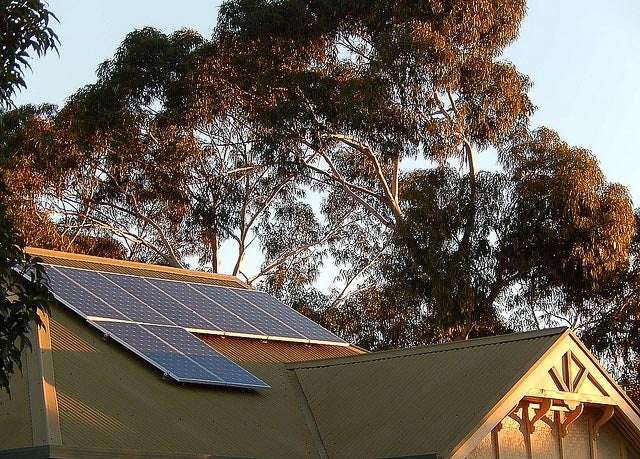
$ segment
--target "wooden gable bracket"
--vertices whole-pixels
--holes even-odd
[[[545,398],[546,399],[542,399],[538,408],[534,408],[534,416],[529,421],[529,432],[535,432],[535,423],[542,418],[550,411],[553,404],[553,400]]]
[[[594,438],[597,438],[599,434],[599,429],[611,419],[615,413],[615,407],[610,405],[603,407],[603,414],[601,418],[594,422],[592,426]]]
[[[569,350],[562,356],[562,371],[559,371],[554,365],[549,371],[549,373],[556,384],[557,387],[560,391],[578,393],[589,376],[589,373],[585,366],[574,356],[571,350]],[[574,377],[574,366],[578,366],[578,372]]]
[[[541,419],[552,409],[562,410],[560,420],[560,434],[563,438],[567,435],[568,429],[583,413],[587,406],[598,407],[603,410],[603,415],[594,422],[589,422],[593,434],[597,435],[598,430],[611,419],[615,411],[615,402],[593,375],[570,349],[562,355],[560,367],[553,366],[547,371],[553,382],[551,387],[530,389],[521,403],[522,408],[527,410],[531,402],[539,406],[534,408],[534,416],[529,420],[523,414],[524,421],[528,422],[529,432],[535,432],[535,423]],[[588,393],[580,391],[587,387]]]
[[[560,428],[560,434],[563,439],[568,433],[568,428],[572,423],[576,421],[583,412],[585,407],[584,403],[579,403],[575,408],[570,410],[561,423]]]

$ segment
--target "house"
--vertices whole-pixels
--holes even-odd
[[[229,289],[240,298],[249,288],[233,277],[33,249],[55,272],[86,273],[92,284],[89,288],[78,283],[69,292],[58,289],[59,304],[45,320],[46,328],[33,333],[34,352],[25,354],[25,371],[11,381],[11,397],[0,395],[0,458],[196,458],[215,457],[292,458],[515,458],[640,458],[640,411],[570,329],[559,328],[406,349],[369,353],[313,329],[322,339],[306,339],[286,330],[278,337],[169,324],[164,328],[189,335],[224,357],[250,376],[235,372],[208,383],[179,376],[190,368],[166,369],[159,363],[165,356],[145,350],[131,337],[120,338],[118,324],[133,328],[132,321],[88,314],[95,305],[70,304],[69,297],[80,303],[83,288],[99,303],[108,304],[100,297],[129,287],[112,282],[119,279],[156,284],[169,282]],[[152,305],[156,299],[138,293],[131,301]],[[108,286],[96,284],[102,278],[111,280]],[[189,301],[184,298],[174,298],[181,306]],[[268,324],[255,325],[256,329],[265,330]]]

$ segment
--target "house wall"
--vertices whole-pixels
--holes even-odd
[[[601,415],[601,410],[597,408],[587,408],[583,413],[568,429],[567,436],[560,438],[560,412],[552,411],[536,422],[532,432],[522,420],[522,407],[509,416],[502,420],[501,424],[483,439],[467,458],[472,459],[571,459],[578,458],[601,459],[627,459],[633,457],[622,434],[612,421],[601,427],[595,439],[589,428]],[[593,438],[594,449],[592,452],[590,443]],[[533,410],[530,410],[529,418],[533,418]]]
[[[507,417],[502,422],[502,427],[497,433],[500,457],[502,459],[522,459],[527,458],[526,450],[527,448],[527,436],[524,430],[526,428],[521,424],[519,419],[515,419],[515,413],[513,417]]]
[[[615,458],[626,459],[634,457],[630,452],[627,445],[618,429],[611,423],[608,423],[600,429],[597,441],[597,450],[598,458]]]
[[[10,396],[4,391],[0,391],[0,449],[9,449],[29,446],[33,445],[30,406],[29,402],[27,365],[23,365],[24,375],[19,372],[10,377]],[[25,353],[23,354],[23,363],[26,359]]]

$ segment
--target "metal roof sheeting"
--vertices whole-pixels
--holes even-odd
[[[306,344],[272,340],[263,340],[247,338],[227,337],[218,335],[196,334],[196,336],[230,359],[238,363],[253,362],[261,363],[270,362],[298,362],[358,355],[363,354],[363,350],[353,346],[341,346],[314,344]]]
[[[313,445],[296,397],[290,387],[288,372],[281,363],[247,364],[248,369],[273,387],[262,394],[250,391],[186,386],[159,378],[154,368],[143,364],[121,347],[85,325],[69,311],[58,307],[53,313],[50,326],[63,445],[73,447],[103,448],[136,451],[156,451],[168,453],[214,454],[223,456],[276,458],[291,457],[314,457]],[[68,345],[70,336],[74,336],[83,346],[72,348]]]
[[[28,349],[21,355],[24,363],[22,372],[17,372],[10,377],[9,382],[11,395],[7,394],[4,390],[0,390],[0,448],[17,448],[27,446],[31,446],[33,442],[31,419],[31,412],[29,394],[29,383],[28,366],[24,360],[27,358],[26,353],[31,351]]]
[[[336,458],[402,456],[430,453],[448,456],[461,439],[477,425],[487,413],[531,367],[562,334],[565,329],[555,329],[542,332],[508,335],[433,346],[369,354],[322,363],[296,364],[291,367],[299,381],[310,409],[313,413],[322,441],[329,457]]]

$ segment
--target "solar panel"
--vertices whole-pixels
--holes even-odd
[[[77,275],[83,271],[77,270],[69,271],[69,268],[60,268],[47,265],[46,270],[49,280],[49,285],[55,297],[84,318],[91,316],[118,319],[127,319],[126,316],[118,311],[106,302],[92,293],[75,280]]]
[[[110,336],[124,346],[161,370],[168,376],[179,382],[185,382],[240,387],[265,388],[269,387],[268,385],[214,350],[180,327],[144,325],[128,322],[96,321],[88,321],[93,325]]]
[[[139,299],[119,286],[119,279],[113,280],[98,272],[64,267],[55,268],[80,285],[83,290],[89,291],[92,297],[99,299],[103,303],[109,304],[110,308],[120,313],[119,315],[115,315],[109,311],[96,311],[92,314],[86,314],[90,316],[109,318],[125,318],[137,322],[160,324],[175,325],[172,321],[144,303]],[[84,304],[91,304],[90,301]]]
[[[147,281],[159,290],[175,299],[179,299],[180,303],[195,313],[200,317],[206,318],[208,322],[203,322],[202,319],[198,322],[188,321],[177,322],[180,325],[187,328],[192,328],[220,330],[237,333],[262,336],[266,334],[258,328],[258,324],[251,324],[230,311],[219,303],[214,302],[200,293],[189,284],[177,281],[153,279],[147,279]],[[207,326],[207,323],[212,324],[214,328]]]
[[[51,288],[58,300],[86,319],[97,328],[113,337],[118,342],[154,365],[176,381],[253,388],[268,387],[265,383],[189,333],[188,329],[220,334],[237,334],[241,336],[289,340],[310,341],[341,345],[346,343],[322,327],[265,293],[255,291],[191,282],[161,279],[68,267],[47,265],[47,271]]]
[[[294,309],[282,303],[271,296],[267,293],[253,290],[229,289],[231,293],[241,297],[289,325],[310,340],[343,343],[344,341],[323,327],[314,322],[298,312]]]
[[[171,320],[171,322],[182,327],[193,328],[216,331],[221,331],[221,329],[205,318],[184,305],[180,297],[171,296],[162,290],[157,288],[144,278],[120,274],[104,273],[104,276],[116,283],[132,295],[142,300],[149,307]]]
[[[246,321],[252,324],[257,328],[261,330],[264,335],[282,337],[288,337],[300,339],[304,339],[306,337],[276,318],[276,317],[265,312],[253,304],[233,293],[232,289],[203,284],[191,284],[191,287],[212,300],[224,305],[231,311]]]
[[[148,325],[143,326],[169,344],[183,353],[189,358],[206,369],[220,379],[227,385],[242,387],[269,387],[265,383],[200,340],[182,328],[167,327]]]

